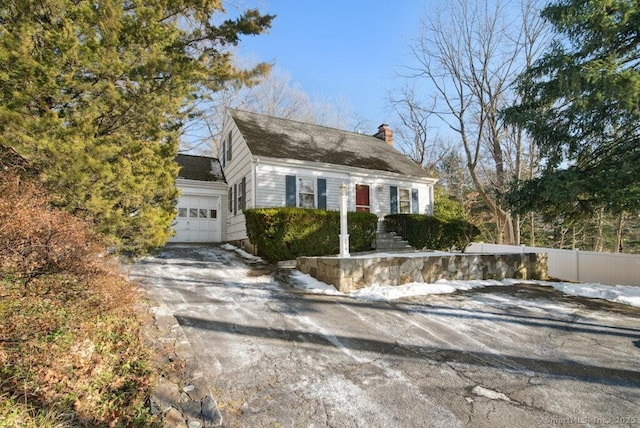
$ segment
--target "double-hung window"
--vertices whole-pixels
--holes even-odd
[[[411,211],[410,206],[411,208],[410,189],[406,189],[400,188],[398,197],[399,207],[399,214],[409,214]]]
[[[399,188],[395,186],[390,186],[390,213],[394,214],[398,213],[403,214],[417,214],[420,212],[419,197],[418,189],[412,188],[413,189],[405,188]]]
[[[304,208],[315,208],[315,184],[313,178],[308,178],[298,177],[298,206]]]
[[[327,209],[327,182],[325,178],[301,177],[297,177],[293,175],[287,175],[285,180],[286,190],[285,205],[293,207],[312,208]]]

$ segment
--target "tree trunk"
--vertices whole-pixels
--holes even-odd
[[[513,218],[512,224],[513,222],[514,236],[514,245],[518,245],[518,247],[521,243],[520,230],[520,217],[521,216],[517,215]]]
[[[535,238],[535,216],[533,212],[531,212],[530,215],[530,245],[531,247],[535,247],[536,243]]]
[[[596,239],[594,245],[594,251],[601,252],[603,251],[603,238],[604,208],[601,208],[598,213],[596,217],[597,223],[597,234]]]
[[[625,213],[621,212],[618,217],[616,221],[616,242],[614,250],[615,253],[622,253],[623,251],[622,236],[622,231],[624,214]]]

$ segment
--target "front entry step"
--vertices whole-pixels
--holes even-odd
[[[376,250],[412,250],[413,248],[408,242],[394,232],[386,232],[384,225],[384,221],[378,221],[378,230],[376,234],[375,246]]]

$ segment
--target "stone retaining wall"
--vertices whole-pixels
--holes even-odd
[[[471,254],[413,253],[408,255],[357,256],[348,258],[330,257],[298,257],[297,262],[297,269],[312,276],[321,281],[334,285],[340,292],[348,292],[373,285],[399,285],[412,282],[432,283],[440,279],[456,280],[501,279],[507,278],[526,279],[547,279],[547,253],[501,254]]]

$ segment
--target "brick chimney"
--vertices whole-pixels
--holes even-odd
[[[391,130],[387,124],[381,124],[378,128],[378,132],[373,136],[383,140],[390,145],[393,146],[393,131]]]

